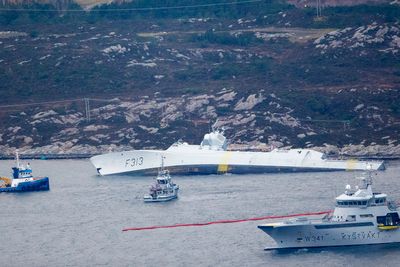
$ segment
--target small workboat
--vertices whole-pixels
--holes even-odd
[[[150,192],[144,196],[144,202],[163,202],[168,201],[174,199],[178,197],[178,194],[179,186],[172,182],[172,180],[168,170],[163,169],[163,158],[162,160],[162,165],[161,169],[158,173],[157,177],[155,178],[155,182],[150,188]]]
[[[49,190],[49,177],[33,177],[31,167],[29,163],[25,166],[21,164],[20,165],[18,153],[16,153],[16,159],[17,163],[15,168],[14,166],[12,169],[13,178],[0,177],[0,192],[21,192],[36,191]]]
[[[398,207],[396,203],[388,200],[387,194],[372,191],[372,167],[368,168],[369,173],[363,177],[359,177],[361,184],[353,189],[350,185],[346,185],[346,191],[336,198],[336,206],[332,214],[321,219],[311,219],[304,217],[281,222],[259,225],[258,228],[262,230],[276,241],[276,246],[267,248],[267,250],[275,249],[324,247],[341,246],[367,245],[378,244],[400,243],[400,220]]]

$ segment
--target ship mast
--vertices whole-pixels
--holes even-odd
[[[163,173],[165,171],[164,168],[164,162],[165,156],[163,155],[161,155],[161,164],[159,170],[159,174]]]
[[[18,169],[20,169],[19,156],[18,150],[17,149],[15,153],[16,155],[16,165]]]

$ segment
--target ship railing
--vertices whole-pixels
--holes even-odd
[[[284,224],[290,224],[299,223],[310,224],[314,222],[315,223],[319,223],[324,221],[324,218],[310,218],[312,219],[305,217],[298,217],[300,218],[295,218],[284,221]]]

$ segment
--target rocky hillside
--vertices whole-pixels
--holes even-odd
[[[312,19],[308,12],[290,8],[279,12],[256,17],[249,15],[237,18],[199,17],[153,19],[104,19],[92,21],[88,18],[62,23],[41,23],[25,24],[17,19],[3,26],[0,35],[0,111],[0,150],[2,154],[11,154],[16,147],[28,154],[93,154],[106,151],[133,148],[166,148],[179,138],[197,144],[218,118],[218,126],[224,126],[232,148],[268,149],[272,145],[282,147],[311,147],[339,155],[399,157],[400,153],[399,135],[400,125],[400,25],[393,10],[386,7],[376,7],[384,13],[377,14],[363,9],[356,11],[365,14],[354,21],[348,19],[349,14],[335,15],[337,25],[329,15],[321,21]],[[89,98],[90,118],[82,98]]]
[[[49,4],[55,7],[61,9],[65,9],[69,5],[74,2],[84,8],[89,8],[105,4],[130,2],[133,0],[27,0],[1,0],[0,4],[7,6],[26,4],[33,4],[37,3],[42,4]],[[378,4],[396,2],[396,1],[391,0],[332,0],[321,0],[320,2],[322,6],[351,6],[363,4]],[[287,2],[296,6],[302,8],[309,6],[315,6],[317,1],[305,0],[287,0]],[[162,6],[169,6],[167,4]]]
[[[179,97],[160,97],[156,94],[151,97],[142,97],[134,99],[113,99],[106,103],[91,99],[90,118],[78,101],[73,105],[59,105],[50,109],[44,107],[25,108],[23,112],[14,112],[5,118],[0,136],[1,150],[5,155],[12,155],[14,149],[18,148],[25,154],[93,154],[104,152],[136,148],[166,148],[179,138],[194,143],[199,143],[214,121],[218,127],[224,127],[232,149],[268,150],[271,145],[278,147],[312,147],[336,155],[398,157],[400,151],[399,136],[399,109],[393,112],[394,105],[399,105],[399,93],[391,89],[378,88],[374,91],[362,88],[351,88],[330,92],[322,97],[315,96],[321,94],[321,90],[313,90],[305,92],[287,92],[275,94],[262,89],[256,94],[224,88],[214,94],[186,95]],[[336,120],[325,120],[324,112],[328,111]]]

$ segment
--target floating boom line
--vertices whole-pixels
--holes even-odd
[[[126,228],[121,231],[132,231],[151,230],[158,229],[173,228],[184,227],[205,226],[217,224],[225,224],[255,221],[273,219],[291,218],[294,217],[306,216],[319,215],[328,214],[332,212],[331,210],[328,211],[313,212],[305,213],[294,214],[284,215],[274,215],[259,217],[243,219],[227,220],[222,220],[200,223],[177,224],[172,225],[156,226],[137,227],[127,228]]]

